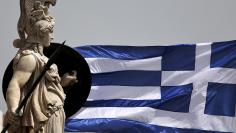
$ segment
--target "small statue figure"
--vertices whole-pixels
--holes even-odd
[[[43,6],[40,1],[35,1],[34,8],[32,10],[31,14],[31,18],[32,22],[30,23],[34,23],[40,20],[49,20],[50,22],[51,17],[46,15],[48,12],[48,8],[47,6]]]
[[[65,95],[62,87],[70,86],[77,82],[77,72],[73,71],[65,74],[61,77],[59,76],[58,71],[56,64],[53,64],[41,80],[35,89],[22,110],[21,114],[15,114],[15,111],[24,97],[29,91],[28,89],[33,83],[40,74],[46,63],[47,63],[48,59],[43,53],[43,48],[50,46],[50,42],[53,37],[52,35],[53,31],[54,23],[54,19],[48,15],[48,10],[50,3],[55,6],[55,0],[42,0],[38,1],[30,0],[21,0],[21,11],[25,11],[22,14],[18,24],[18,28],[20,39],[16,39],[13,43],[16,48],[19,48],[19,50],[14,58],[13,63],[13,76],[9,84],[6,95],[8,110],[5,117],[5,123],[10,123],[9,133],[17,132],[18,133],[64,133],[64,126],[65,116],[63,106],[65,98]]]

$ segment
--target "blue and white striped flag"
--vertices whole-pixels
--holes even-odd
[[[85,57],[92,73],[92,88],[88,99],[84,107],[73,116],[67,120],[65,130],[79,132],[138,133],[228,133],[236,132],[235,106],[236,102],[236,41],[230,41],[226,42],[189,44],[184,44],[169,46],[95,46],[85,46],[74,48]]]

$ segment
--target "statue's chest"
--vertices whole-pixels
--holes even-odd
[[[39,55],[37,55],[39,61],[39,65],[42,70],[47,63],[48,61],[48,58],[45,56]],[[53,64],[49,67],[51,68],[47,71],[50,73],[58,74],[58,69],[56,64]]]

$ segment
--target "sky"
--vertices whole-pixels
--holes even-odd
[[[50,8],[50,14],[56,18],[56,26],[54,32],[55,37],[54,42],[60,42],[67,40],[67,45],[71,47],[86,45],[94,45],[98,44],[103,45],[131,45],[135,46],[183,44],[188,44],[204,42],[235,40],[236,36],[236,7],[235,9],[236,1],[234,0],[175,0],[119,0],[74,0],[58,0],[57,5],[54,7]],[[7,66],[14,56],[17,50],[12,45],[13,40],[18,38],[17,31],[17,23],[20,13],[19,4],[19,0],[4,0],[0,5],[0,84],[2,84],[2,78]],[[0,95],[0,108],[4,113],[6,110],[6,105],[1,92]]]

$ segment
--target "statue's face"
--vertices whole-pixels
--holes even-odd
[[[49,33],[44,33],[43,37],[42,38],[42,43],[43,47],[49,47],[50,45],[50,43],[53,39],[53,32],[47,32]]]
[[[36,24],[37,28],[38,27],[40,34],[39,33],[39,38],[38,38],[41,43],[43,46],[44,47],[49,47],[50,45],[50,43],[53,38],[53,27],[54,27],[52,23],[45,20],[40,20],[42,21],[38,21]]]

